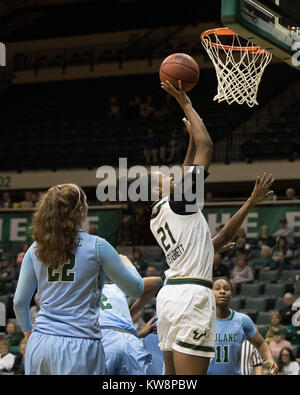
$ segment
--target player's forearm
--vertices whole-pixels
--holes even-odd
[[[274,359],[270,348],[267,342],[265,340],[259,347],[258,349],[257,349],[261,356],[265,361],[269,360],[273,360]]]
[[[149,277],[143,279],[144,283],[144,294],[138,299],[135,302],[132,306],[130,310],[130,312],[131,316],[132,316],[140,311],[144,306],[147,303],[155,296],[163,284],[162,279],[158,277]]]
[[[182,107],[185,114],[191,125],[191,130],[194,142],[196,146],[207,146],[205,145],[211,146],[213,145],[212,141],[205,125],[202,119],[193,107],[192,104],[188,104]]]
[[[248,199],[244,204],[238,211],[230,220],[220,231],[213,239],[213,243],[215,251],[216,252],[226,244],[232,240],[239,228],[240,228],[246,217],[254,206],[255,204],[252,199]]]
[[[194,137],[190,136],[189,143],[187,151],[186,156],[183,163],[183,169],[185,166],[189,166],[190,164],[194,163],[194,159],[196,151],[196,149],[193,138]]]

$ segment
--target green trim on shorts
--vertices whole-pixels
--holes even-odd
[[[174,279],[168,279],[166,285],[170,285],[187,284],[192,284],[201,285],[208,288],[212,289],[212,282],[209,281],[209,280],[194,278],[176,278]]]
[[[176,343],[178,345],[182,347],[183,347],[199,351],[210,352],[215,352],[215,351],[214,347],[202,346],[193,345],[188,343],[177,340]]]

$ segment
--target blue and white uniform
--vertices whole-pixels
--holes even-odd
[[[129,295],[138,298],[143,294],[143,280],[133,266],[127,269],[115,249],[104,239],[79,231],[77,245],[72,258],[57,270],[50,269],[38,259],[35,252],[36,244],[34,242],[25,255],[22,264],[18,284],[14,298],[14,310],[18,321],[23,331],[30,331],[32,327],[30,316],[30,302],[37,287],[40,308],[31,334],[26,349],[25,374],[106,374],[103,347],[101,341],[101,331],[98,320],[102,288],[105,280],[105,273]]]
[[[104,348],[107,370],[107,374],[112,375],[146,375],[148,370],[152,363],[151,353],[147,352],[143,344],[143,340],[138,338],[129,310],[126,294],[115,284],[104,284],[101,300],[101,308],[99,316],[99,321],[102,331],[102,343]]]
[[[210,362],[207,374],[210,375],[241,375],[241,352],[242,344],[245,339],[249,339],[253,337],[257,331],[251,318],[244,314],[230,309],[230,313],[227,319],[216,319],[215,350],[215,358],[210,359]]]

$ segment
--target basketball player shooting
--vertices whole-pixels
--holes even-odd
[[[186,202],[183,193],[180,199],[175,199],[175,185],[172,179],[166,180],[163,174],[159,172],[159,187],[156,191],[158,201],[152,206],[151,229],[153,234],[166,256],[166,260],[170,267],[165,273],[167,281],[165,286],[160,291],[157,297],[158,333],[161,348],[164,352],[164,357],[166,368],[166,374],[206,374],[210,357],[214,357],[215,315],[215,302],[212,290],[212,270],[214,250],[208,225],[201,211],[194,201],[195,211],[187,210],[187,205],[191,206],[191,201]],[[191,101],[183,89],[181,81],[179,81],[179,89],[175,88],[169,81],[161,82],[161,88],[175,98],[185,114],[183,121],[189,134],[189,145],[183,166],[188,166],[188,171],[182,180],[184,192],[184,182],[187,177],[191,177],[193,186],[200,175],[200,166],[204,168],[204,179],[207,175],[212,156],[213,144],[208,132],[201,118],[192,105]],[[170,195],[166,197],[165,184],[169,184]]]

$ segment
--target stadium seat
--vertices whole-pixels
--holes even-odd
[[[240,295],[245,296],[250,296],[254,297],[259,296],[261,288],[261,284],[253,283],[251,284],[245,283],[241,285],[241,288]]]
[[[245,300],[245,304],[244,308],[248,310],[250,310],[265,311],[266,309],[267,303],[265,298],[263,297],[247,297]]]
[[[240,296],[235,296],[234,298],[233,296],[230,302],[229,307],[234,310],[240,310],[238,309],[242,308],[243,302],[243,298],[239,297]]]
[[[285,283],[293,283],[295,280],[297,275],[300,275],[300,270],[283,270],[282,273],[280,280],[280,282]]]
[[[266,285],[265,283],[264,295],[270,297],[275,298],[279,297],[283,297],[283,296],[285,292],[285,284],[273,284],[267,283]]]
[[[278,279],[279,275],[279,271],[277,270],[265,271],[267,270],[261,270],[259,271],[258,280],[264,283],[276,283]]]
[[[274,310],[278,311],[282,309],[283,307],[284,309],[284,306],[283,297],[278,297],[276,300],[274,307]]]
[[[265,325],[270,324],[270,318],[271,312],[260,311],[258,314],[256,322],[257,325]]]

